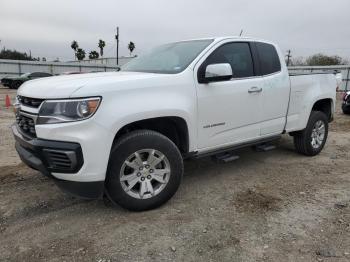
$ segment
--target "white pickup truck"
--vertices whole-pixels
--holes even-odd
[[[327,139],[328,123],[332,120],[335,106],[337,81],[333,74],[290,75],[284,61],[284,56],[275,44],[257,39],[237,37],[216,38],[182,41],[163,45],[131,61],[118,72],[114,72],[59,76],[25,82],[19,89],[16,104],[16,123],[12,127],[16,142],[16,148],[22,160],[29,166],[53,178],[59,187],[76,195],[87,198],[100,198],[106,195],[111,201],[131,210],[145,210],[157,207],[171,198],[178,189],[184,172],[183,159],[212,155],[231,151],[244,146],[259,145],[279,138],[281,134],[288,133],[293,136],[296,151],[307,156],[314,156],[321,151]]]

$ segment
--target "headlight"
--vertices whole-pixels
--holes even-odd
[[[68,122],[84,120],[91,117],[97,110],[100,103],[101,99],[100,97],[92,97],[94,98],[77,99],[55,100],[48,100],[44,101],[40,108],[38,118],[36,124],[48,124]]]

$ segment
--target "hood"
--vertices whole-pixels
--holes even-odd
[[[67,98],[71,97],[78,90],[86,88],[90,90],[92,89],[96,92],[98,92],[99,88],[103,86],[109,86],[112,88],[122,88],[118,83],[128,81],[134,81],[160,77],[160,74],[133,72],[104,72],[102,73],[97,73],[79,74],[49,77],[32,80],[26,82],[18,89],[18,95],[29,97],[46,99]]]

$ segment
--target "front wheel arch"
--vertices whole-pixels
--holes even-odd
[[[113,141],[113,145],[124,135],[130,132],[138,130],[151,130],[159,133],[165,136],[171,140],[178,148],[183,155],[189,152],[189,139],[190,141],[188,125],[185,119],[181,117],[175,116],[167,116],[165,117],[161,117],[149,118],[136,121],[126,124],[118,130],[115,136]]]

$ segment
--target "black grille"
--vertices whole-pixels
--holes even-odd
[[[18,114],[16,117],[16,122],[21,131],[26,134],[32,137],[36,137],[35,124],[34,120],[31,118],[27,117],[23,115]]]
[[[71,157],[73,157],[68,154],[74,152],[68,152],[60,151],[56,150],[44,149],[48,162],[51,168],[58,169],[71,169],[73,164],[72,161]]]
[[[26,97],[22,96],[18,96],[17,98],[20,103],[26,106],[37,108],[40,106],[43,101],[43,99],[39,99]]]

